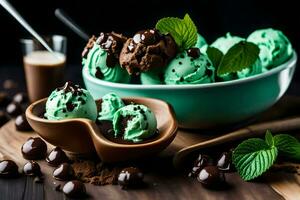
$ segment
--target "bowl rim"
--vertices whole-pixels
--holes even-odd
[[[96,134],[93,130],[92,133],[97,140],[100,140],[108,146],[113,146],[117,148],[141,148],[153,145],[159,144],[170,139],[172,139],[173,140],[176,136],[178,128],[178,123],[176,117],[175,112],[172,106],[168,103],[162,100],[153,98],[141,97],[122,97],[123,100],[131,100],[133,101],[137,99],[142,100],[147,100],[159,102],[160,104],[164,104],[166,106],[171,117],[172,124],[172,127],[170,126],[172,130],[167,134],[165,134],[157,139],[151,140],[148,142],[127,144],[117,143],[112,141],[107,138],[102,134]],[[74,118],[58,120],[50,120],[42,118],[34,114],[33,111],[34,108],[42,103],[46,102],[48,98],[45,98],[38,100],[29,105],[25,112],[26,118],[30,118],[32,120],[40,123],[55,124],[61,124],[71,122],[76,122],[85,123],[88,127],[93,129],[91,124],[96,124],[95,122],[89,119],[85,118]],[[98,98],[94,100],[97,101],[101,99],[102,98]],[[90,139],[94,140],[93,138]],[[38,135],[40,135],[39,132]]]
[[[229,86],[241,83],[245,83],[254,81],[265,78],[284,70],[285,69],[289,68],[296,67],[297,58],[297,54],[294,50],[293,53],[290,59],[280,65],[269,70],[269,71],[252,76],[241,79],[239,79],[228,81],[211,83],[197,84],[174,85],[159,84],[153,85],[132,84],[124,83],[118,83],[101,80],[96,78],[89,74],[89,73],[86,67],[82,67],[82,73],[84,81],[88,80],[88,81],[98,85],[114,88],[134,90],[151,90],[155,89],[164,90],[179,90],[192,89],[209,88],[218,87]]]

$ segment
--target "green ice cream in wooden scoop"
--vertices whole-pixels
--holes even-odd
[[[97,109],[96,104],[93,98],[90,93],[86,90],[68,81],[63,87],[55,89],[51,94],[48,99],[46,103],[46,110],[45,117],[50,120],[59,120],[73,118],[86,118],[95,121],[97,117]]]
[[[115,114],[113,120],[113,128],[115,133],[115,137],[122,135],[124,140],[135,142],[140,142],[151,137],[156,134],[157,125],[157,121],[155,116],[153,112],[147,107],[143,105],[134,104],[130,104],[119,109]]]

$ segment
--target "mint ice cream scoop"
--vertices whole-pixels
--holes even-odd
[[[289,40],[281,31],[269,28],[266,29],[256,30],[248,36],[247,41],[257,44],[260,49],[260,53],[259,56],[263,67],[269,69],[276,66],[280,65],[291,57],[293,53],[293,49],[291,44]]]
[[[98,120],[108,120],[112,121],[115,113],[117,110],[125,106],[125,105],[121,98],[114,93],[108,93],[102,97],[101,110],[98,115]]]
[[[135,142],[140,142],[155,135],[157,127],[157,121],[155,116],[153,112],[147,107],[143,105],[134,104],[130,104],[119,109],[115,114],[113,120],[113,128],[115,133],[115,137],[122,136],[124,140]]]
[[[226,54],[229,49],[236,44],[246,39],[237,36],[233,36],[229,33],[228,33],[224,36],[219,38],[210,45],[211,46],[216,48],[223,52],[223,54]]]
[[[48,98],[46,104],[46,110],[45,117],[50,120],[58,120],[74,118],[86,118],[95,121],[97,117],[97,107],[95,102],[93,98],[90,93],[86,90],[68,81],[63,87],[55,89]]]
[[[175,57],[169,64],[166,69],[165,74],[165,84],[194,84],[209,83],[214,82],[214,76],[215,70],[211,62],[206,55],[200,53],[199,48],[192,48],[188,50],[183,52],[182,52]]]
[[[251,67],[244,69],[236,73],[229,73],[222,75],[221,75],[216,78],[217,80],[219,79],[223,81],[227,81],[235,79],[240,79],[244,78],[258,74],[262,73],[263,69],[262,65],[260,60],[258,59]],[[231,47],[240,42],[245,40],[246,39],[237,36],[233,36],[229,33],[228,33],[224,36],[219,38],[214,42],[210,45],[220,50],[224,54],[226,54]],[[202,51],[207,50],[207,49],[206,45],[205,47],[202,47]]]
[[[125,37],[123,40],[121,35],[113,33],[108,33],[106,34],[102,33],[96,41],[92,37],[87,46],[84,50],[82,63],[84,67],[86,67],[91,75],[102,80],[113,82],[126,83],[130,82],[130,77],[126,70],[121,68],[118,60],[119,54],[123,45],[123,42],[127,41]]]
[[[197,35],[198,37],[197,36],[197,41],[195,47],[200,48],[205,45],[207,44],[207,43],[204,37],[198,33]]]
[[[248,77],[259,74],[265,71],[263,67],[262,66],[261,62],[258,58],[255,63],[249,68],[244,69],[238,72],[237,73],[237,77],[240,79]]]
[[[141,73],[140,77],[141,81],[142,84],[147,85],[151,85],[164,84],[164,69],[156,68],[151,70],[150,70],[146,72]]]
[[[163,74],[161,77],[159,74],[152,72],[144,72],[143,74],[142,72],[140,76],[141,82],[143,85],[152,85],[163,84],[163,79],[162,81]]]

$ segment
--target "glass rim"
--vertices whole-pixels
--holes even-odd
[[[67,37],[63,35],[57,34],[50,35],[52,34],[48,35],[41,35],[42,38],[46,38],[48,37],[50,38],[57,37],[61,39],[63,40],[61,41],[67,41]],[[20,43],[26,44],[31,43],[36,40],[37,41],[33,36],[26,38],[22,38],[18,41],[20,41]]]

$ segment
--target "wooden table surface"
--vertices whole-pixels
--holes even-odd
[[[123,190],[117,185],[96,186],[86,183],[87,191],[89,195],[88,199],[144,199],[148,200],[159,199],[219,199],[229,200],[238,199],[256,200],[273,199],[284,199],[279,195],[265,182],[260,182],[252,183],[241,180],[239,176],[235,173],[226,174],[226,178],[228,185],[226,189],[218,191],[210,190],[203,188],[200,183],[187,177],[186,175],[173,169],[171,157],[160,156],[162,157],[150,159],[143,164],[147,170],[145,172],[145,180],[146,186],[140,189],[132,190]],[[35,183],[32,177],[27,177],[23,176],[17,179],[0,179],[0,199],[14,200],[37,200],[44,199],[49,200],[58,199],[65,199],[64,195],[60,192],[55,191],[53,182],[64,184],[64,182],[55,181],[52,177],[53,168],[47,165],[45,161],[38,161],[45,176],[45,184]],[[22,157],[20,150],[21,146],[29,136],[36,136],[36,133],[22,133],[15,130],[13,119],[0,129],[0,155],[4,158],[9,158],[17,162],[20,168],[27,162]],[[48,151],[52,148],[48,143]]]

